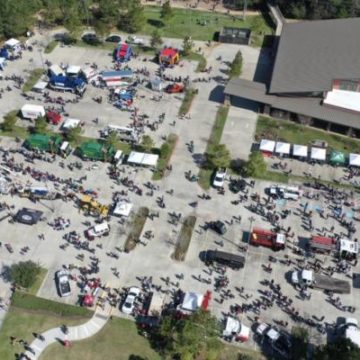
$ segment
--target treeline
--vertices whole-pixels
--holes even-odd
[[[24,35],[27,31],[39,23],[49,27],[57,25],[64,25],[73,36],[79,31],[83,25],[93,26],[99,35],[106,35],[113,27],[117,27],[121,30],[132,33],[141,29],[145,22],[144,12],[139,0],[30,0],[1,0],[0,15],[0,37],[8,38],[14,36]]]
[[[276,0],[284,16],[286,17],[298,19],[309,19],[313,20],[318,19],[326,19],[341,18],[356,17],[360,16],[360,1],[356,0]]]

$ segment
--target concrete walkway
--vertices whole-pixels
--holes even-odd
[[[92,318],[87,322],[81,325],[68,327],[68,334],[64,334],[60,327],[54,328],[42,333],[44,340],[36,339],[30,344],[30,348],[32,352],[28,350],[24,353],[28,358],[34,360],[38,359],[44,350],[50,345],[54,343],[61,343],[67,340],[69,342],[82,340],[90,337],[94,335],[102,329],[107,322],[110,317],[112,308],[106,301],[106,303],[103,310],[98,306]],[[24,355],[20,360],[25,360],[26,358]]]

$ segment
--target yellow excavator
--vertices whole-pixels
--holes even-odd
[[[89,195],[83,195],[79,200],[79,205],[81,209],[87,212],[92,215],[96,216],[107,217],[109,213],[109,206],[101,204],[99,202]]]

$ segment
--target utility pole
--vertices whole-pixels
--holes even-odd
[[[247,0],[244,0],[243,13],[243,19],[245,22],[246,18],[247,4]]]

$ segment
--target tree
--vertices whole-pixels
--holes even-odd
[[[183,41],[183,46],[182,44],[184,54],[187,55],[189,55],[191,52],[194,46],[194,42],[192,41],[191,36],[186,36]]]
[[[151,47],[157,48],[155,47],[160,46],[163,44],[163,41],[161,37],[160,31],[157,29],[155,29],[152,33],[150,43]]]
[[[293,339],[291,352],[292,354],[292,359],[297,360],[306,360],[307,358],[307,351],[309,338],[309,334],[306,328],[300,327],[293,327],[291,332],[292,338]]]
[[[230,153],[225,144],[220,144],[213,146],[213,147],[209,153],[207,153],[207,160],[209,167],[213,169],[218,168],[228,167],[230,163],[231,159],[231,157]]]
[[[70,142],[76,145],[79,143],[80,137],[83,131],[82,127],[80,126],[75,126],[77,127],[73,127],[67,132],[66,137],[68,140]]]
[[[356,345],[350,340],[342,337],[338,339],[323,346],[316,348],[312,358],[315,360],[356,360],[360,359],[360,348]]]
[[[104,36],[108,35],[111,29],[111,23],[108,22],[102,19],[99,19],[94,22],[94,29],[99,38],[103,38]]]
[[[145,23],[144,9],[139,0],[132,0],[134,1],[129,1],[127,7],[127,11],[123,12],[118,23],[119,29],[130,33],[134,33],[141,30]]]
[[[230,66],[230,68],[228,72],[229,77],[231,78],[240,76],[242,72],[242,66],[243,60],[241,51],[238,51],[236,54],[234,59]]]
[[[14,128],[17,121],[16,113],[12,112],[10,112],[10,113],[4,116],[4,119],[2,124],[1,125],[1,129],[4,131],[11,132]]]
[[[161,10],[161,18],[168,20],[169,19],[173,16],[173,11],[169,0],[168,0],[162,5]]]
[[[105,140],[105,143],[108,149],[110,147],[116,148],[119,143],[119,139],[117,133],[115,131],[111,131],[108,136],[107,136]]]
[[[40,134],[44,134],[46,133],[48,124],[45,118],[45,117],[40,116],[35,120],[34,129],[33,127],[34,132]]]
[[[36,280],[37,276],[41,273],[41,267],[37,264],[32,261],[27,261],[25,262],[20,262],[11,266],[10,271],[11,279],[18,285],[24,288],[28,288],[32,286]]]
[[[161,346],[161,350],[165,356],[173,358],[180,358],[184,360],[191,360],[197,358],[210,359],[218,359],[223,346],[219,338],[220,333],[219,324],[216,318],[212,316],[210,312],[200,309],[188,317],[178,320],[171,315],[165,316],[160,327],[154,335],[156,340]]]
[[[145,152],[150,152],[155,145],[155,143],[153,139],[148,135],[143,135],[141,143],[141,146]]]
[[[246,175],[250,177],[257,177],[266,173],[267,169],[267,167],[263,157],[261,153],[257,151],[258,152],[252,152],[249,157],[249,159],[244,168],[245,174]]]

